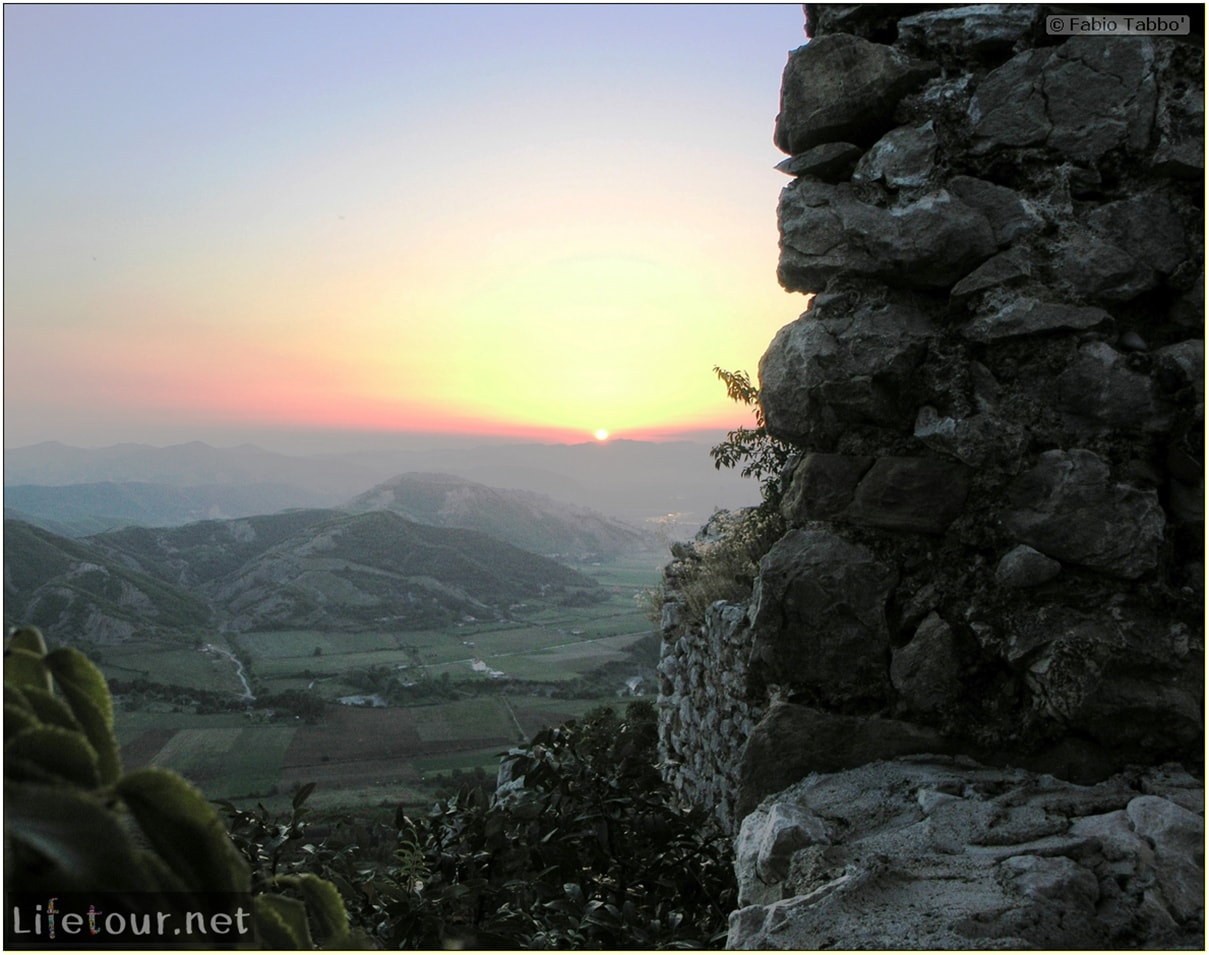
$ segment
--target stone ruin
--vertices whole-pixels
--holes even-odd
[[[688,623],[678,591],[694,545],[666,570],[660,708],[665,772],[686,802],[710,807],[735,834],[740,893],[729,948],[946,948],[1203,947],[1203,533],[1204,95],[1203,18],[1189,37],[1048,35],[1044,17],[1067,7],[998,6],[806,5],[808,43],[789,54],[774,135],[790,180],[781,194],[779,279],[786,291],[813,294],[806,312],[778,332],[759,364],[760,402],[769,433],[795,450],[780,483],[785,532],[762,558],[748,603],[715,603],[703,623]]]

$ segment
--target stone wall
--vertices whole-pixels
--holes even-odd
[[[659,680],[660,753],[663,773],[686,804],[707,807],[726,830],[734,831],[739,824],[735,803],[739,785],[740,759],[745,745],[763,713],[763,702],[750,697],[747,688],[751,640],[747,606],[717,599],[705,609],[702,620],[694,621],[684,593],[685,578],[697,573],[697,563],[706,559],[722,532],[717,519],[706,525],[694,542],[674,545],[676,560],[664,569],[665,595],[661,624],[662,638]]]
[[[730,831],[738,824],[734,804],[739,782],[740,755],[761,713],[761,706],[745,698],[746,657],[749,647],[746,607],[719,601],[709,608],[703,625],[678,629],[673,615],[664,618],[671,641],[664,646],[660,666],[661,756],[665,774],[685,802],[709,808],[723,827]]]
[[[729,636],[665,622],[665,651],[665,747],[687,797],[728,806],[722,816],[736,823],[769,796],[815,773],[838,773],[911,754],[939,753],[1091,787],[1133,767],[1175,763],[1199,775],[1203,751],[1203,45],[1199,38],[1046,35],[1041,5],[990,5],[934,9],[898,5],[806,6],[809,43],[789,55],[775,132],[790,177],[779,204],[780,282],[788,291],[815,293],[807,312],[778,332],[760,363],[760,397],[769,432],[798,451],[779,504],[788,530],[763,558],[748,606],[717,609]],[[711,737],[718,708],[760,716],[749,736]],[[1186,930],[1201,916],[1183,910],[1171,916]]]

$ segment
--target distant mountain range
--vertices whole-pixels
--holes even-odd
[[[4,485],[63,485],[135,482],[176,486],[239,485],[266,485],[295,486],[344,498],[385,478],[377,469],[322,456],[302,458],[266,451],[251,444],[219,449],[199,441],[159,448],[140,444],[122,444],[96,449],[81,449],[53,441],[23,447],[5,449]]]
[[[4,451],[5,514],[78,536],[129,523],[158,526],[205,518],[233,518],[297,507],[336,507],[404,473],[442,473],[494,488],[540,494],[641,527],[657,520],[672,537],[690,538],[718,507],[731,509],[759,502],[757,482],[712,467],[708,444],[692,442],[645,442],[617,440],[574,445],[506,444],[460,449],[384,450],[308,455],[284,455],[248,445],[223,449],[196,442],[161,448],[132,444],[85,450],[51,442]],[[74,490],[50,490],[71,485]]]
[[[341,498],[281,483],[217,484],[191,486],[126,481],[57,485],[13,485],[4,488],[4,516],[40,525],[64,536],[84,536],[130,525],[157,526],[175,526],[202,520],[230,518],[270,513],[291,508],[329,507],[341,502]]]
[[[340,507],[355,512],[390,510],[418,523],[475,530],[530,551],[573,560],[596,559],[658,548],[661,544],[651,528],[640,529],[612,519],[590,509],[563,503],[533,492],[493,488],[450,475],[412,474],[397,476]],[[202,520],[255,516],[282,510],[331,505],[331,501],[314,501],[319,495],[279,485],[215,485],[188,487],[128,482],[57,486],[21,485],[5,488],[5,517],[40,526],[62,536],[81,537],[130,526],[158,527],[177,526]]]
[[[231,631],[321,629],[334,632],[380,629],[411,629],[442,625],[463,615],[502,615],[510,604],[538,595],[560,595],[571,601],[593,600],[600,585],[569,567],[474,531],[418,524],[386,510],[358,514],[318,509],[223,521],[207,521],[176,528],[130,528],[73,541],[20,521],[5,520],[5,622],[34,623],[55,634],[75,634],[90,641],[111,642],[142,635],[195,636],[217,628]]]

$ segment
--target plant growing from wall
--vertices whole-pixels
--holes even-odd
[[[730,372],[716,365],[713,370],[726,387],[728,395],[733,401],[748,406],[753,410],[756,428],[740,427],[729,432],[726,440],[713,447],[710,452],[716,469],[741,467],[742,477],[756,477],[760,481],[763,500],[768,507],[775,507],[780,497],[779,478],[793,450],[789,445],[769,434],[759,399],[759,391],[745,371]]]
[[[262,944],[284,948],[348,947],[355,942],[340,895],[332,884],[307,872],[276,876],[253,887],[250,868],[214,809],[197,789],[175,773],[156,767],[122,773],[111,695],[103,675],[84,654],[69,646],[49,651],[37,628],[21,628],[7,640],[4,655],[4,800],[5,876],[7,886],[48,897],[101,892],[129,903],[132,913],[151,905],[157,913],[182,915],[206,907],[217,894],[248,898],[252,925]]]
[[[688,624],[703,624],[709,606],[719,600],[736,603],[750,599],[761,558],[784,533],[784,523],[779,513],[771,507],[755,507],[733,512],[716,511],[693,543],[674,545],[672,552],[677,561],[668,569]]]

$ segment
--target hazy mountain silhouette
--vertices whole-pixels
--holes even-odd
[[[143,482],[103,482],[62,485],[8,485],[4,492],[5,517],[25,520],[66,536],[85,536],[133,524],[148,526],[174,526],[202,520],[232,518],[271,513],[288,508],[332,506],[340,501],[337,496],[281,483],[221,484],[188,486]]]
[[[355,498],[346,508],[356,511],[388,510],[425,524],[474,530],[533,552],[577,559],[607,557],[660,547],[657,536],[649,529],[641,530],[612,519],[591,509],[562,503],[546,495],[528,491],[494,488],[448,474],[415,473],[400,475]]]

